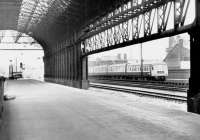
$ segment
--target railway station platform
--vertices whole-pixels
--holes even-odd
[[[127,98],[126,96],[109,93],[105,93],[105,91],[93,90],[87,90],[77,89],[60,85],[32,80],[14,80],[12,81],[8,81],[6,85],[5,94],[16,96],[16,99],[7,101],[5,103],[5,110],[3,116],[3,120],[0,131],[0,140],[199,140],[200,136],[199,129],[200,131],[200,116],[196,114],[190,113],[177,109],[166,106],[138,100],[134,98]]]

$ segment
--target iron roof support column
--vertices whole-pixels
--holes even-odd
[[[56,83],[60,83],[58,82],[59,80],[59,75],[60,71],[58,70],[60,70],[59,65],[59,53],[56,53],[56,60],[57,66],[57,70]]]
[[[62,52],[59,52],[59,80],[58,78],[59,82],[60,84],[62,81],[61,82],[62,78]]]
[[[56,55],[53,55],[54,59],[54,67],[55,65],[54,70],[52,80],[52,82],[55,82],[56,77],[57,73],[57,68]]]
[[[71,49],[72,51],[71,46],[68,51],[69,51],[69,85],[72,86],[72,53]]]
[[[73,84],[72,86],[77,88],[88,89],[89,85],[88,76],[88,58],[86,57],[82,57],[81,46],[81,44],[79,43],[77,43],[73,45],[71,50],[72,50],[71,54],[74,54],[72,55],[71,56],[71,57],[73,61],[71,65],[73,68],[73,73],[70,74],[72,74],[74,78],[73,79]]]
[[[58,61],[58,75],[57,82],[60,83],[61,71],[61,61],[60,56],[61,58],[61,53],[59,52],[57,53]],[[59,50],[59,47],[58,48]]]
[[[200,77],[200,71],[199,62],[200,56],[199,58],[200,52],[200,39],[199,37],[200,33],[200,29],[199,27],[189,33],[190,35],[190,48],[191,46],[190,55],[191,68],[189,83],[188,100],[188,111],[200,114],[200,83],[199,85]]]
[[[187,103],[188,107],[188,111],[191,112],[200,114],[200,83],[199,85],[200,77],[200,69],[199,65],[200,47],[200,10],[200,0],[196,0],[196,26],[189,32],[190,36],[190,55],[191,69],[189,82],[188,99]]]
[[[64,48],[63,53],[63,76],[64,84],[66,84],[67,74],[66,72],[67,68],[67,62],[66,64],[67,60],[66,61],[67,57],[67,53],[66,48]]]
[[[53,63],[53,58],[48,56],[45,56],[45,61],[47,61],[47,65],[44,67],[48,67],[48,73],[44,73],[45,77],[44,75],[44,80],[48,82],[50,82],[53,75],[53,71],[52,67]]]
[[[60,83],[60,73],[61,75],[60,62],[61,62],[60,59],[60,52],[58,52],[57,55],[57,60],[58,66],[58,70],[57,83]],[[59,46],[58,49],[59,51]]]
[[[72,46],[71,51],[71,72],[72,86],[76,85],[74,84],[75,82],[74,75],[75,71],[74,67],[75,63],[74,58],[74,47],[76,46]]]
[[[67,85],[69,83],[70,73],[70,60],[69,62],[70,56],[69,49],[67,49]]]
[[[60,53],[58,52],[56,53],[57,59],[57,78],[56,79],[57,83],[59,83],[60,73]],[[59,48],[58,49],[59,51]]]
[[[77,47],[79,46],[75,45],[77,46],[73,46],[73,55],[74,53],[73,62],[74,76],[74,86],[80,88],[80,82],[77,75],[78,75],[79,68],[78,70],[77,63],[78,63],[77,60],[79,56],[77,52]]]
[[[61,68],[62,72],[61,79],[63,85],[64,83],[65,74],[64,71],[65,73],[64,63],[65,59],[64,61],[64,51],[62,51],[61,54],[61,61],[62,59]]]
[[[59,79],[58,79],[60,84],[62,84],[62,52],[59,52]]]
[[[81,42],[77,42],[73,47],[74,47],[74,62],[73,64],[75,69],[74,73],[75,75],[75,79],[76,83],[75,83],[74,87],[85,89],[88,89],[89,85],[88,76],[88,57],[86,56],[83,57],[82,55]]]
[[[51,66],[52,62],[52,58],[47,57],[49,58],[47,58],[48,64],[47,62],[48,70],[48,76],[47,74],[44,78],[45,82],[47,78],[48,81],[50,79],[52,74],[51,73],[52,71]]]
[[[55,63],[55,72],[53,80],[56,84],[57,74],[58,69],[57,60],[57,54],[54,55]]]
[[[63,85],[64,83],[65,77],[65,73],[64,60],[65,62],[64,55],[65,55],[64,52],[66,51],[62,51],[61,54],[62,54],[61,57],[62,62],[61,66],[62,70],[62,74],[61,79]]]
[[[48,73],[48,61],[46,57],[44,55],[43,59],[44,65],[44,79],[47,77]]]
[[[49,81],[49,79],[51,75],[51,64],[50,66],[51,62],[51,58],[45,56],[44,60],[45,59],[44,61],[46,61],[46,65],[43,66],[46,67],[47,67],[47,72],[44,72],[44,81]]]
[[[51,69],[52,69],[50,81],[52,81],[53,78],[55,78],[55,67],[56,69],[55,60],[55,56],[52,56],[52,60]]]
[[[55,69],[54,68],[55,73],[52,75],[54,75],[53,79],[53,82],[56,82],[57,74],[57,67],[58,69],[57,62],[57,55],[55,53],[54,57]]]
[[[80,88],[84,89],[88,89],[89,85],[88,76],[88,57],[86,56],[84,57],[82,57],[81,62],[82,60],[82,64],[81,68],[82,72],[82,87]]]
[[[57,55],[58,55],[58,78],[57,79],[58,83],[60,83],[61,75],[61,58],[60,60],[61,56],[61,53],[59,51]]]
[[[57,67],[56,78],[56,83],[58,83],[59,75],[59,56],[57,52],[56,55],[56,63]]]

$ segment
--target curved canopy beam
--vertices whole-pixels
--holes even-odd
[[[77,32],[83,27],[89,24],[92,20],[96,20],[96,19],[110,11],[122,3],[126,2],[128,0],[112,0],[106,1],[108,0],[0,0],[0,30],[17,30],[21,32],[25,33],[33,37],[40,42],[44,42],[45,46],[50,48],[54,46],[61,40],[65,39],[72,35],[73,32]]]

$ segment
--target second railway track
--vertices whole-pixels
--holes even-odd
[[[186,102],[187,100],[187,96],[183,94],[184,95],[169,94],[158,92],[159,91],[155,92],[144,90],[140,90],[136,89],[126,88],[118,86],[114,86],[106,84],[102,84],[92,83],[91,82],[90,87],[103,89],[110,90],[118,91],[123,92],[135,94],[143,96],[149,96],[157,98],[161,98],[163,99],[177,101],[182,102]]]
[[[187,88],[188,88],[186,84],[182,85],[171,83],[162,82],[158,83],[158,82],[139,81],[135,81],[119,80],[91,80],[92,83],[110,84],[115,85],[119,85],[133,87],[137,87],[153,89],[165,90],[172,91],[187,92]]]

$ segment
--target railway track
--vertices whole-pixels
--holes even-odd
[[[154,89],[165,90],[172,91],[187,92],[188,86],[187,84],[181,84],[166,82],[161,82],[145,81],[135,81],[119,80],[91,80],[91,82],[96,83],[108,84],[117,85],[127,86],[134,87],[138,87]]]
[[[163,99],[176,101],[181,102],[187,102],[187,98],[188,97],[184,96],[184,92],[183,95],[170,94],[158,92],[159,91],[155,92],[144,90],[140,90],[128,88],[121,87],[119,86],[115,86],[104,84],[90,83],[90,87],[103,89],[110,90],[118,91],[123,92],[135,94],[143,96],[148,96],[156,98],[161,98]]]

